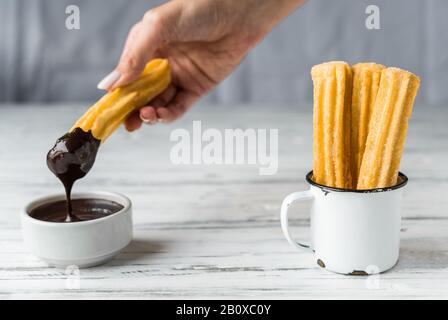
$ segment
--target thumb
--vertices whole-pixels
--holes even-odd
[[[143,19],[134,26],[129,33],[123,51],[116,69],[99,82],[98,87],[100,89],[112,90],[116,88],[127,84],[137,79],[146,65],[153,57],[156,50],[164,44],[168,42],[164,26],[165,24],[164,19],[159,12],[155,9],[149,11],[144,15]]]

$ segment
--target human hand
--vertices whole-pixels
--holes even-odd
[[[147,11],[141,21],[134,25],[129,33],[117,68],[98,84],[98,88],[111,90],[130,83],[139,76],[147,62],[154,58],[168,58],[171,67],[172,82],[166,90],[128,118],[125,124],[128,131],[137,130],[143,122],[153,124],[158,121],[169,123],[180,117],[201,97],[205,95],[230,74],[239,64],[248,52],[252,48],[281,20],[306,0],[173,0],[161,6]]]

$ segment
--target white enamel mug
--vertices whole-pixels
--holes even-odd
[[[329,187],[315,183],[312,179],[312,171],[307,174],[306,179],[310,186],[309,190],[290,194],[284,199],[281,209],[281,223],[283,232],[289,243],[299,249],[314,253],[318,266],[340,274],[361,275],[380,273],[392,268],[398,261],[400,241],[402,192],[409,179],[400,171],[397,185],[388,188],[365,190],[349,190]],[[311,244],[305,244],[294,240],[290,233],[288,222],[288,209],[296,201],[311,201]]]

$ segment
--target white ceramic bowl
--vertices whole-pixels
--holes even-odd
[[[82,268],[92,267],[109,261],[130,243],[132,239],[132,207],[131,202],[127,197],[117,193],[107,192],[90,192],[86,193],[76,193],[72,195],[72,199],[89,198],[96,198],[114,201],[122,205],[124,209],[105,217],[93,220],[68,223],[49,222],[36,219],[29,216],[29,212],[34,208],[46,203],[65,199],[65,194],[52,195],[40,198],[33,201],[24,208],[21,213],[22,229],[25,244],[33,254],[42,259],[52,266],[60,267],[75,266]]]

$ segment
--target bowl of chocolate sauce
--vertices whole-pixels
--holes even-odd
[[[93,267],[106,262],[110,260],[123,250],[132,240],[132,208],[131,201],[125,196],[118,193],[100,191],[96,192],[75,193],[71,194],[70,214],[67,213],[67,199],[66,194],[59,194],[42,197],[33,201],[23,209],[21,215],[23,236],[25,244],[33,254],[42,259],[52,266],[60,267],[75,266],[79,268]]]

